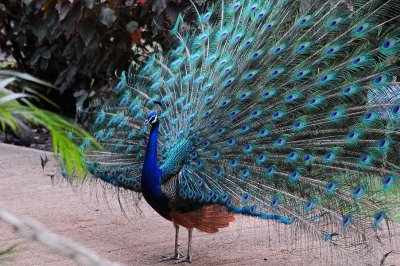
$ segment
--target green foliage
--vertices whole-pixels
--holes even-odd
[[[138,62],[144,59],[137,53],[137,48],[141,48],[139,53],[144,54],[157,43],[168,45],[169,41],[167,32],[172,28],[179,13],[185,14],[189,12],[190,1],[182,2],[178,0],[133,0],[127,1],[117,0],[109,1],[77,0],[71,1],[63,0],[13,1],[5,0],[0,7],[5,12],[0,12],[0,43],[0,49],[6,53],[12,55],[17,62],[18,69],[49,81],[61,88],[61,92],[68,90],[64,97],[57,98],[55,94],[53,99],[70,112],[74,112],[75,108],[70,90],[79,91],[98,91],[103,88],[113,87],[114,73],[128,68],[132,60]],[[201,4],[204,0],[196,0],[195,3]],[[188,16],[194,20],[196,16]],[[102,96],[100,92],[97,96]]]
[[[17,131],[23,121],[27,121],[34,124],[39,124],[45,126],[49,131],[52,137],[52,145],[57,157],[62,159],[68,173],[83,177],[86,172],[86,167],[82,160],[82,154],[80,148],[73,140],[68,137],[67,132],[72,132],[77,137],[82,139],[86,138],[95,145],[97,145],[92,139],[89,134],[78,126],[51,112],[36,107],[33,103],[42,100],[46,101],[54,105],[51,101],[38,91],[32,88],[38,88],[38,84],[47,88],[56,89],[53,85],[35,78],[29,75],[7,70],[0,70],[0,130],[4,130],[9,127],[12,131]]]

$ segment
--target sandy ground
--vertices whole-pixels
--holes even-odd
[[[128,219],[121,212],[116,196],[104,196],[103,190],[90,185],[75,191],[66,182],[55,182],[54,185],[46,174],[56,169],[51,167],[43,173],[40,163],[40,155],[45,152],[36,150],[8,145],[0,144],[0,201],[9,212],[21,216],[29,216],[43,223],[52,231],[76,241],[93,250],[106,259],[131,265],[173,265],[173,262],[161,262],[160,258],[173,252],[174,230],[171,223],[160,217],[144,202],[139,205],[141,212],[131,211]],[[256,219],[239,217],[230,227],[215,234],[208,234],[195,231],[193,241],[193,265],[337,265],[342,264],[363,265],[359,260],[347,260],[346,256],[334,255],[327,249],[311,241],[289,248],[280,225],[276,226]],[[55,253],[50,249],[38,243],[20,238],[14,234],[9,226],[0,221],[0,250],[17,243],[18,247],[14,253],[0,259],[0,265],[76,265],[71,259],[65,258]],[[400,255],[389,255],[385,265],[400,265]],[[180,238],[181,250],[186,252],[187,231],[182,228]]]

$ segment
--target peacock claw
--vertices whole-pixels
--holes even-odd
[[[162,258],[162,261],[175,260],[181,260],[183,256],[183,254],[182,253],[178,251],[179,252],[175,254],[170,256],[166,256]]]
[[[187,257],[180,259],[176,261],[175,260],[175,264],[184,263],[186,262],[191,263],[192,262],[191,257]]]

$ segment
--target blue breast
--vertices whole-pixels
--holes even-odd
[[[142,178],[141,182],[143,195],[146,200],[158,213],[167,218],[169,217],[170,208],[168,204],[168,200],[162,191],[161,186],[162,181],[178,173],[186,162],[189,153],[192,148],[191,142],[187,140],[182,140],[173,145],[173,148],[169,151],[165,160],[160,168],[158,167],[157,154],[157,143],[159,124],[158,122],[152,125],[147,145],[145,157],[142,170]]]

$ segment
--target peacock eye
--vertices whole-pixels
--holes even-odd
[[[156,115],[152,117],[148,120],[148,123],[152,124],[156,122],[157,120],[157,115]]]

